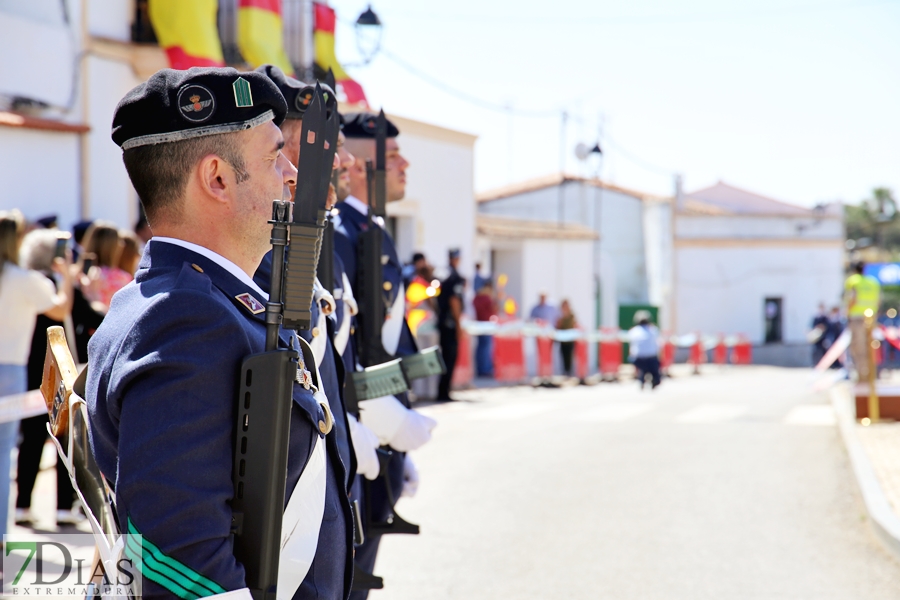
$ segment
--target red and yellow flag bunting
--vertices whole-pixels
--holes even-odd
[[[335,31],[336,17],[334,9],[324,4],[314,2],[314,12],[315,16],[314,35],[315,63],[324,71],[332,69],[337,84],[343,90],[347,103],[368,105],[365,94],[361,86],[348,75],[337,59],[335,52]]]
[[[217,16],[218,0],[149,0],[148,11],[159,44],[167,54],[172,69],[186,69],[197,66],[225,66],[217,26]]]
[[[254,68],[267,64],[273,64],[289,75],[294,75],[293,67],[284,49],[284,42],[281,0],[239,0],[238,21],[238,47],[244,59]]]

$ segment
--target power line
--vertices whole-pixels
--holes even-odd
[[[383,47],[380,52],[387,58],[414,76],[456,98],[484,109],[509,115],[532,118],[540,118],[559,117],[564,109],[534,110],[517,109],[490,102],[447,85],[439,79],[430,75],[405,61]]]
[[[524,25],[559,25],[572,26],[576,25],[631,24],[641,25],[650,24],[668,24],[715,21],[764,17],[765,18],[822,12],[833,10],[856,9],[895,3],[894,0],[876,0],[868,3],[852,2],[837,3],[828,5],[804,5],[741,11],[726,11],[684,14],[628,15],[606,16],[571,16],[555,17],[546,15],[478,14],[445,14],[405,11],[394,13],[386,11],[387,16],[391,19],[428,20],[480,23],[487,25],[501,23],[505,26],[513,24]]]

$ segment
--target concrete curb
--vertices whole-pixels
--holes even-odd
[[[843,439],[864,501],[871,525],[876,535],[896,560],[900,561],[900,518],[894,511],[880,484],[870,461],[857,434],[854,403],[850,390],[845,384],[833,387],[830,393],[832,405],[834,409],[841,434]]]

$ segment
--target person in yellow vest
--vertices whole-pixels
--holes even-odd
[[[880,284],[876,278],[863,274],[865,264],[860,261],[852,264],[852,274],[845,280],[845,299],[849,326],[851,333],[850,354],[857,371],[858,381],[867,381],[869,373],[869,362],[865,321],[866,311],[871,310],[873,315],[877,315],[880,302]]]

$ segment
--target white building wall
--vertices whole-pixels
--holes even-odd
[[[841,242],[802,244],[763,242],[749,242],[745,245],[724,244],[718,246],[709,244],[676,247],[677,293],[677,331],[681,333],[700,331],[706,333],[747,334],[753,343],[764,342],[764,299],[768,297],[783,297],[783,336],[786,343],[803,343],[811,320],[820,301],[829,305],[839,303],[842,286],[843,248]]]
[[[7,210],[17,208],[30,220],[51,214],[57,214],[61,227],[67,227],[78,220],[79,176],[78,169],[79,135],[72,133],[52,132],[20,128],[0,127],[0,209]]]
[[[527,316],[530,306],[526,307],[527,301],[523,295],[525,288],[523,272],[524,263],[522,246],[522,242],[504,242],[493,247],[494,263],[494,281],[496,286],[500,277],[504,274],[507,278],[507,283],[505,289],[506,296],[513,299],[519,307],[518,317]]]
[[[731,216],[679,215],[676,225],[676,235],[679,239],[708,238],[730,239],[787,238],[818,239],[843,239],[843,224],[840,217],[817,218],[807,217]]]
[[[592,241],[530,239],[522,242],[523,279],[522,290],[523,298],[520,304],[526,317],[537,303],[540,291],[546,291],[550,303],[558,308],[562,300],[568,299],[573,310],[580,323],[589,328],[593,328],[594,301],[593,294],[593,261],[591,255]]]
[[[432,264],[444,271],[448,264],[447,251],[455,246],[462,250],[459,272],[471,282],[474,273],[475,251],[474,148],[475,137],[390,115],[402,133],[397,139],[403,155],[410,163],[407,173],[406,199],[388,204],[388,214],[399,218],[398,251],[401,261],[408,262],[415,251],[423,252]],[[403,218],[413,219],[404,223]]]
[[[85,71],[87,75],[85,83],[88,97],[88,122],[92,130],[86,135],[89,157],[86,165],[87,181],[87,213],[89,218],[109,220],[124,228],[133,228],[138,216],[137,199],[122,161],[122,150],[110,139],[111,126],[115,108],[121,98],[139,82],[128,64],[91,56],[86,60]]]
[[[91,35],[122,42],[131,42],[131,25],[134,17],[135,5],[133,0],[88,0],[88,28]]]
[[[671,328],[673,320],[672,312],[674,243],[673,234],[673,219],[672,202],[665,200],[644,200],[643,224],[649,304],[659,307],[659,325],[665,331]]]
[[[616,326],[618,322],[618,305],[648,302],[648,275],[646,269],[643,206],[644,201],[640,198],[617,190],[604,189],[579,181],[569,181],[563,187],[553,186],[479,203],[478,211],[485,214],[540,221],[551,227],[560,220],[590,227],[600,236],[592,245],[593,276],[600,277],[602,303],[602,322],[604,326]]]

